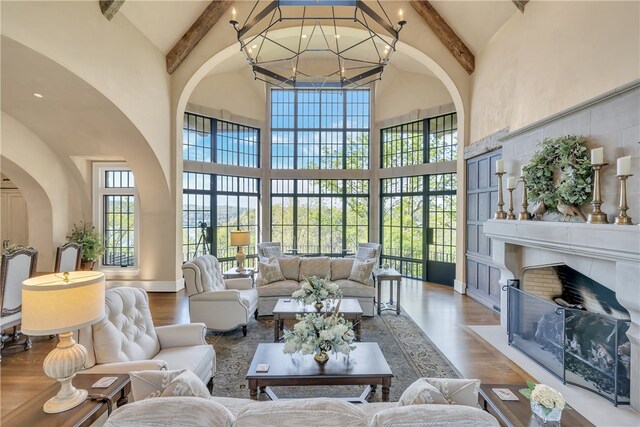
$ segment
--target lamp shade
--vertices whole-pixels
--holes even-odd
[[[230,246],[248,246],[250,243],[250,231],[230,231],[231,236],[230,237]]]
[[[104,274],[100,272],[79,271],[75,272],[50,274],[31,278],[24,281],[22,288],[22,330],[24,334],[37,336],[56,334],[70,331],[88,326],[103,318],[105,311],[105,281]]]

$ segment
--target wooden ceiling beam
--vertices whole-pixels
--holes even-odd
[[[166,65],[168,73],[172,74],[184,60],[199,42],[218,21],[224,14],[229,7],[234,2],[225,0],[213,0],[207,7],[189,29],[176,44],[166,56]]]
[[[516,7],[523,13],[525,12],[525,7],[529,0],[512,0]]]
[[[102,14],[110,21],[116,14],[121,7],[125,2],[125,0],[99,0],[99,3]]]
[[[469,49],[453,30],[428,1],[424,0],[418,1],[409,1],[411,5],[455,58],[469,74],[472,74],[475,68],[475,59],[473,54]]]

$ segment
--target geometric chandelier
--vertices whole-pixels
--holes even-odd
[[[400,32],[405,24],[401,9],[398,13],[399,21],[395,27],[379,1],[370,5],[361,0],[273,0],[258,12],[258,0],[240,28],[237,21],[235,8],[230,22],[236,31],[240,47],[256,79],[277,87],[332,88],[350,88],[363,86],[380,79],[385,67],[396,47]]]

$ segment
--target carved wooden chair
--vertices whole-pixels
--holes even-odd
[[[82,245],[77,243],[69,242],[57,248],[55,263],[54,272],[63,272],[76,271],[80,270],[82,250]]]
[[[35,274],[36,268],[38,251],[32,248],[25,248],[12,252],[3,252],[0,267],[0,305],[1,309],[0,324],[0,349],[6,347],[5,342],[11,340],[10,346],[17,345],[23,345],[26,351],[31,348],[31,341],[29,337],[25,337],[24,342],[19,342],[19,337],[20,333],[17,327],[21,324],[22,292],[21,293],[22,282]],[[1,332],[9,328],[13,328],[12,334],[5,334]]]

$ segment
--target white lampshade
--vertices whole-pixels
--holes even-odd
[[[248,246],[250,243],[250,231],[242,231],[236,230],[238,231],[230,231],[231,236],[230,237],[230,246]]]
[[[27,335],[39,336],[56,334],[71,331],[91,325],[103,318],[105,311],[105,281],[104,274],[100,272],[79,271],[75,272],[50,274],[31,278],[24,281],[22,288],[22,332]],[[67,274],[68,281],[64,281]]]

